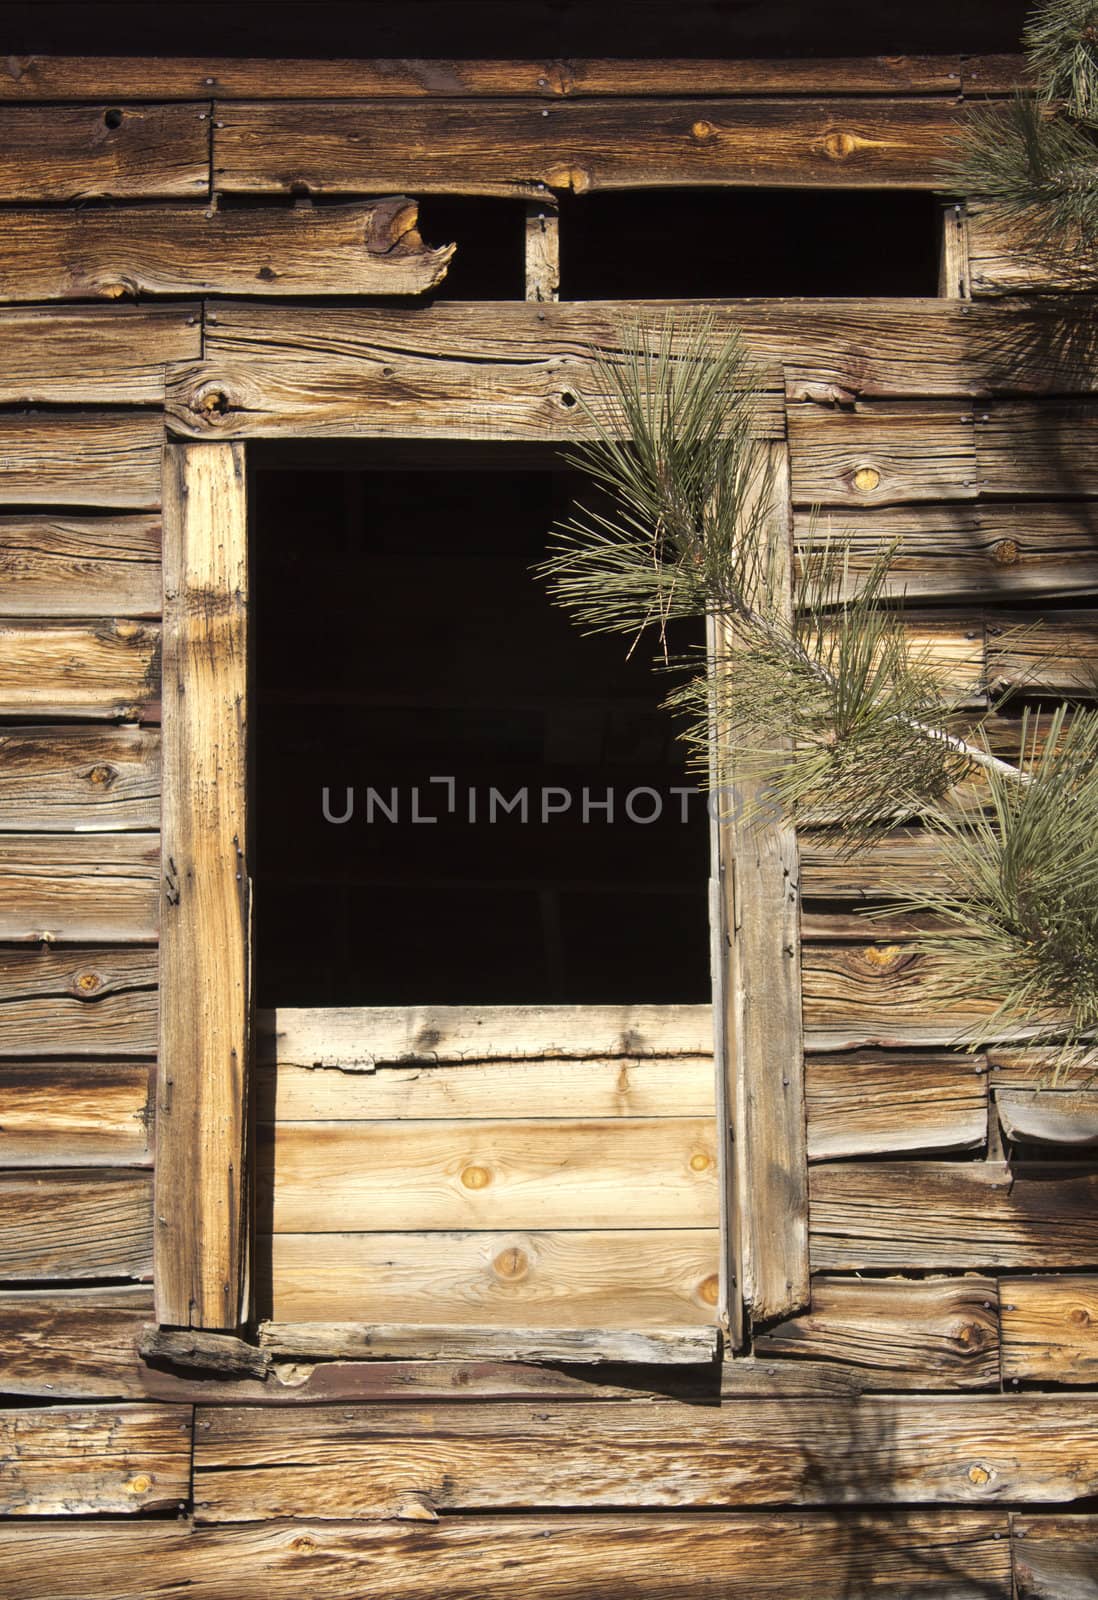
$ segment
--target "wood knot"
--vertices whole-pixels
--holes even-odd
[[[882,972],[889,971],[899,965],[905,954],[903,946],[891,945],[889,946],[868,946],[863,952],[864,960],[868,966]]]
[[[704,1151],[696,1151],[690,1158],[689,1165],[691,1170],[697,1173],[705,1172],[713,1164],[710,1155]]]
[[[470,1165],[461,1172],[461,1180],[464,1186],[472,1190],[479,1190],[488,1186],[491,1181],[491,1174],[485,1167],[478,1165]]]
[[[859,492],[869,493],[877,489],[881,481],[879,471],[874,467],[866,465],[856,469],[853,475],[854,486]]]
[[[1068,1314],[1068,1321],[1078,1327],[1088,1327],[1092,1321],[1091,1315],[1087,1308],[1083,1306],[1077,1306]]]
[[[843,130],[833,130],[826,135],[823,141],[823,148],[826,154],[830,159],[838,161],[846,159],[857,150],[859,142],[855,135]]]
[[[705,1304],[716,1305],[719,1297],[719,1274],[710,1274],[698,1286],[698,1296]]]
[[[966,1350],[976,1352],[982,1350],[986,1342],[986,1331],[980,1324],[973,1322],[965,1322],[957,1330],[955,1336],[957,1343]]]
[[[585,193],[590,187],[590,176],[586,170],[577,165],[563,165],[547,173],[546,182],[549,188],[565,190],[570,189],[576,193]]]
[[[509,1247],[494,1257],[493,1268],[499,1277],[512,1282],[520,1281],[527,1275],[529,1268],[529,1259],[525,1252],[517,1247]]]
[[[84,969],[73,975],[70,988],[76,997],[82,999],[90,999],[99,993],[104,986],[105,981],[102,975],[93,969]]]
[[[1018,561],[1020,553],[1018,543],[1013,539],[1008,538],[998,541],[993,547],[992,552],[995,562],[1002,565],[1012,565]]]
[[[977,1487],[983,1487],[989,1483],[992,1477],[992,1470],[978,1463],[974,1463],[968,1469],[967,1476],[970,1482]]]
[[[305,1535],[300,1535],[295,1537],[290,1541],[289,1548],[296,1553],[310,1553],[316,1549],[316,1542],[312,1537]]]
[[[221,388],[214,386],[199,391],[195,398],[193,409],[210,421],[225,416],[230,408],[229,398]]]
[[[697,120],[692,124],[691,135],[696,141],[704,143],[713,141],[719,137],[719,131],[714,124],[706,120]]]
[[[146,1474],[138,1474],[125,1485],[128,1492],[135,1495],[143,1495],[148,1493],[152,1487],[152,1478]]]
[[[85,775],[90,782],[96,785],[109,786],[117,776],[117,769],[108,764],[102,763],[92,767]]]

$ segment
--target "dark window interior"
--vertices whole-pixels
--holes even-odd
[[[507,446],[482,449],[463,466],[463,446],[417,461],[416,446],[381,451],[390,465],[311,467],[257,468],[253,476],[255,813],[258,1002],[262,1005],[357,1004],[704,1002],[708,1000],[707,906],[708,838],[704,799],[670,796],[671,785],[695,787],[672,722],[659,703],[671,685],[642,648],[629,660],[621,638],[582,637],[531,572],[553,519],[566,513],[581,482],[548,451],[515,468]],[[663,813],[655,823],[632,822],[623,814],[626,797],[639,788],[659,794]],[[492,786],[509,801],[525,787],[530,818],[485,815]],[[540,821],[544,786],[568,791],[570,810]],[[345,812],[348,785],[355,790],[355,813],[338,826],[321,815],[325,784],[333,816]],[[582,822],[583,788],[594,802],[614,794],[614,822],[593,805]],[[370,785],[390,809],[396,790],[398,823],[366,805]],[[438,816],[436,823],[410,821],[414,786],[421,816]],[[637,817],[655,809],[651,796],[634,797]],[[449,789],[433,777],[453,777],[455,812],[449,813]],[[477,820],[469,821],[469,791],[476,793]]]

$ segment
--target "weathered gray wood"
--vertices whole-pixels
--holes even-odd
[[[25,514],[0,517],[0,572],[3,576],[3,613],[8,617],[86,617],[94,615],[150,617],[160,613],[160,518],[145,516],[82,518]]]
[[[979,487],[982,494],[1005,496],[1093,495],[1098,493],[1098,407],[1087,400],[1042,399],[1038,400],[996,400],[978,405],[975,410],[975,449]]]
[[[559,217],[555,208],[536,202],[529,202],[526,208],[525,233],[525,297],[527,301],[539,303],[554,302],[559,298],[560,266],[560,238]]]
[[[1098,1439],[1088,1398],[920,1396],[788,1404],[764,1400],[718,1408],[564,1407],[548,1412],[518,1405],[462,1407],[459,1431],[434,1408],[319,1409],[291,1414],[280,1408],[198,1408],[195,1435],[195,1510],[201,1521],[248,1521],[289,1514],[364,1517],[400,1517],[411,1500],[427,1511],[552,1507],[686,1507],[774,1504],[1062,1501],[1089,1496],[1098,1480]]]
[[[192,1422],[187,1407],[106,1406],[75,1409],[52,1407],[0,1411],[0,1513],[9,1516],[123,1514],[170,1509],[188,1496]]]
[[[260,1350],[284,1359],[397,1359],[412,1356],[448,1360],[458,1359],[566,1362],[580,1365],[614,1363],[694,1365],[712,1362],[717,1353],[718,1334],[715,1327],[581,1329],[568,1327],[539,1329],[366,1323],[295,1324],[267,1322],[259,1327]]]
[[[101,198],[201,197],[209,192],[209,111],[205,105],[152,105],[116,107],[101,104],[84,106],[5,106],[0,109],[0,200],[65,202]]]
[[[807,1358],[857,1368],[879,1390],[999,1388],[998,1287],[994,1280],[983,1278],[863,1281],[815,1276],[812,1283],[812,1307],[803,1314],[756,1333],[752,1344],[757,1358]]]
[[[156,509],[160,502],[160,472],[163,432],[158,416],[70,411],[23,414],[7,413],[0,417],[0,504],[81,506],[126,509]]]
[[[971,1030],[988,1019],[993,1009],[991,1003],[978,999],[928,1005],[926,985],[933,968],[933,958],[915,944],[857,944],[847,943],[805,943],[802,952],[802,977],[806,1049],[818,1052],[866,1048],[901,1049],[911,1046],[930,1048],[964,1048],[971,1038]],[[1024,1029],[997,1028],[999,1036],[1024,1033]]]
[[[1012,1548],[1017,1600],[1098,1600],[1098,1516],[1043,1516],[1038,1518],[1019,1515],[1012,1519]]]
[[[1098,1174],[1092,1166],[946,1162],[841,1163],[811,1169],[812,1260],[815,1270],[910,1269],[1069,1268],[1098,1259]]]
[[[1006,1137],[1012,1141],[1040,1145],[1086,1147],[1098,1146],[1098,1091],[1065,1091],[1048,1089],[1028,1091],[998,1090],[995,1096],[995,1105]]]
[[[1098,1379],[1098,1277],[1071,1274],[1059,1277],[1018,1278],[1001,1281],[1003,1375],[1006,1380],[1069,1384],[1094,1384]]]
[[[212,1333],[197,1329],[173,1329],[147,1323],[142,1329],[137,1341],[137,1350],[142,1359],[149,1362],[168,1362],[180,1367],[199,1370],[208,1373],[255,1377],[265,1381],[271,1369],[271,1357],[251,1343],[230,1334]]]
[[[0,949],[0,1057],[68,1056],[113,1058],[155,1054],[157,1037],[157,955],[155,949],[45,948]]]
[[[991,1073],[990,1086],[993,1090],[1003,1089],[1030,1092],[1050,1088],[1067,1091],[1093,1088],[1097,1062],[1088,1055],[1076,1063],[1065,1063],[1059,1050],[1053,1047],[1012,1048],[1008,1046],[993,1045],[986,1051]]]
[[[159,840],[156,834],[0,834],[0,940],[73,941],[130,944],[157,941],[158,923]]]
[[[165,366],[200,358],[202,348],[201,315],[198,305],[159,305],[62,308],[34,306],[0,310],[0,336],[6,356],[0,376],[0,399],[5,403],[161,403],[164,394]],[[112,211],[98,213],[119,228],[127,213]],[[10,225],[0,246],[0,262],[13,243]],[[43,263],[40,270],[57,270],[56,265]],[[71,219],[89,213],[71,213]],[[0,283],[6,269],[0,266]]]
[[[910,1052],[866,1052],[849,1055],[815,1055],[806,1062],[806,1101],[809,1159],[817,1160],[892,1152],[970,1149],[983,1145],[987,1131],[987,1065],[983,1057],[966,1054],[922,1054]]]
[[[288,192],[297,184],[317,193],[382,192],[406,186],[421,192],[459,192],[536,197],[547,189],[591,190],[715,184],[935,188],[958,116],[951,101],[905,98],[818,101],[624,100],[536,107],[499,102],[465,106],[460,101],[372,108],[369,101],[306,103],[225,103],[219,107],[214,136],[214,183],[223,192]]]
[[[339,206],[255,209],[176,207],[8,212],[0,253],[0,301],[115,299],[125,295],[204,293],[329,295],[336,294],[410,295],[425,292],[442,281],[455,247],[426,248],[416,228],[417,202],[400,196]]]
[[[1006,614],[988,621],[987,668],[990,687],[999,693],[1008,688],[1038,693],[1094,698],[1098,681],[1098,611],[1056,610],[1043,615],[1031,611]]]
[[[0,1168],[22,1167],[151,1166],[150,1133],[150,1067],[141,1063],[56,1062],[21,1062],[0,1062]]]
[[[247,1317],[247,1190],[245,1185],[251,984],[251,918],[246,807],[247,602],[248,576],[244,457],[239,445],[169,446],[166,458],[164,565],[165,601],[163,776],[160,1033],[157,1109],[157,1315],[163,1323],[232,1329]]]
[[[810,400],[789,405],[788,424],[793,499],[799,506],[876,507],[919,501],[972,500],[977,494],[977,462],[972,409],[957,401],[860,401],[841,410]]]
[[[0,620],[0,715],[26,717],[65,717],[129,721],[158,719],[160,686],[160,629],[157,623],[112,617],[90,620]]]
[[[1011,1600],[1009,1521],[1003,1510],[880,1513],[649,1515],[450,1517],[426,1526],[409,1507],[410,1520],[386,1523],[309,1521],[200,1527],[165,1519],[133,1524],[10,1524],[0,1529],[0,1592],[6,1600],[87,1600],[89,1571],[95,1573],[98,1600],[146,1600],[153,1589],[186,1594],[190,1600],[224,1600],[227,1588],[237,1600],[342,1600],[359,1591],[366,1571],[373,1589],[395,1600],[431,1600],[443,1594],[456,1600],[510,1600],[521,1585],[550,1600],[604,1600],[608,1572],[621,1593],[684,1600],[703,1591],[750,1594],[764,1600],[868,1600],[876,1590],[920,1600]]]
[[[33,830],[41,832],[155,830],[160,826],[159,732],[152,729],[30,726],[0,731],[0,829],[6,831]]]
[[[52,1279],[149,1278],[152,1268],[152,1179],[148,1173],[108,1170],[94,1171],[60,1171],[44,1173],[0,1173],[0,1279],[8,1281],[48,1281]]]

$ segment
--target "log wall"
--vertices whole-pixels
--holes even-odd
[[[633,1228],[648,1268],[646,1314],[621,1305],[621,1236],[644,1187],[585,1231],[485,1213],[475,1245],[455,1238],[419,1343],[408,1341],[410,1279],[392,1270],[379,1175],[342,1256],[312,1232],[308,1141],[271,1252],[276,1317],[260,1338],[152,1329],[158,1067],[162,455],[165,441],[411,436],[547,441],[575,437],[591,376],[584,349],[612,336],[610,306],[554,304],[554,242],[532,228],[527,304],[432,303],[451,241],[422,242],[411,191],[510,196],[548,210],[557,191],[721,185],[931,188],[964,91],[1011,92],[1018,64],[945,57],[918,61],[557,63],[22,61],[0,76],[0,314],[6,358],[0,384],[0,1333],[0,1596],[357,1596],[493,1595],[603,1596],[611,1568],[621,1591],[670,1598],[708,1591],[836,1600],[878,1593],[1082,1600],[1098,1571],[1098,1186],[1095,1093],[1086,1083],[1037,1092],[1022,1040],[969,1056],[950,1047],[971,1012],[931,1015],[903,925],[865,932],[857,907],[937,868],[915,826],[851,866],[821,829],[800,839],[806,1181],[755,1226],[807,1240],[811,1301],[791,1314],[745,1320],[738,1352],[712,1360],[713,1216],[692,1211]],[[816,506],[854,530],[865,556],[896,539],[915,632],[982,704],[1002,684],[1028,693],[1077,689],[1098,654],[1097,374],[1087,301],[1062,299],[980,216],[949,212],[942,300],[727,303],[769,372],[759,430],[789,455],[793,540],[806,537]],[[370,1117],[392,1129],[393,1175],[407,1172],[408,1094],[431,1125],[549,1115],[549,1138],[572,1150],[577,1122],[620,1133],[622,1053],[594,1035],[567,1061],[383,1067],[369,1077]],[[708,1009],[681,1018],[687,1047],[628,1058],[632,1114],[665,1134],[712,1115]],[[359,1112],[360,1077],[286,1060],[256,1073],[260,1123],[329,1124]],[[524,1294],[524,1342],[455,1336],[510,1274]],[[577,1304],[571,1345],[530,1286]],[[1003,751],[1018,747],[1017,705],[993,724]],[[354,1272],[378,1298],[365,1333]],[[618,1328],[592,1365],[582,1335]]]

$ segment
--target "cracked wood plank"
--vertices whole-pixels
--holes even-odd
[[[20,619],[0,620],[0,716],[51,717],[133,722],[158,720],[160,707],[160,624],[123,618],[105,617],[89,621]]]
[[[0,1172],[0,1279],[7,1281],[47,1281],[53,1279],[150,1278],[152,1270],[152,1179],[149,1173],[123,1170]]]
[[[159,733],[156,729],[131,727],[58,727],[48,726],[9,727],[0,733],[0,831],[70,832],[155,831],[160,823]]]
[[[87,617],[97,615],[144,618],[157,616],[161,606],[160,517],[143,515],[85,517],[25,514],[0,516],[0,565],[4,579],[3,609],[5,617]]]
[[[131,412],[69,411],[24,414],[7,413],[0,417],[0,504],[97,507],[127,510],[159,509],[163,428],[160,416]]]
[[[125,944],[156,943],[158,933],[159,837],[155,834],[34,834],[0,834],[0,940],[37,942],[76,941]]]
[[[55,948],[45,947],[0,949],[0,1056],[31,1058],[42,1055],[107,1058],[154,1055],[156,1051],[158,962],[155,948]]]
[[[173,1509],[188,1497],[190,1485],[191,1418],[187,1407],[127,1405],[77,1408],[49,1407],[0,1411],[0,1514],[7,1516],[75,1516],[132,1514]]]
[[[78,106],[0,106],[0,201],[73,202],[99,198],[144,199],[163,197],[203,198],[209,190],[209,107],[201,105],[131,105],[124,108],[101,104]]]

